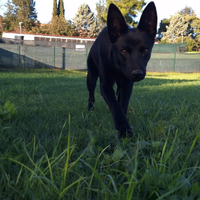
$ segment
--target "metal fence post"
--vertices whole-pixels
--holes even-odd
[[[54,49],[53,52],[54,50],[53,57],[54,67],[55,69],[55,47],[54,45]]]
[[[176,52],[174,52],[174,65],[173,70],[175,73],[176,65]]]
[[[21,47],[19,42],[18,47],[19,45],[19,66],[20,68],[21,58],[20,60],[21,55],[20,54],[21,50],[20,49]]]
[[[86,46],[86,69],[87,67],[87,62],[88,52],[88,48]]]
[[[63,49],[62,54],[62,69],[65,69],[65,56],[66,48],[65,47],[61,48]]]

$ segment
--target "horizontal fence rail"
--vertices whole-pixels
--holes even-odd
[[[73,48],[54,46],[35,46],[20,44],[12,44],[0,43],[0,66],[5,67],[12,67],[35,68],[56,68],[74,70],[82,70],[87,69],[87,57],[91,46],[74,44]],[[194,53],[196,54],[188,53],[180,53],[176,52],[168,53],[158,53],[153,50],[150,60],[147,67],[147,71],[162,72],[200,72],[200,53]]]

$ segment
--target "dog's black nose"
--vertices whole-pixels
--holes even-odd
[[[132,71],[133,78],[144,78],[144,74],[142,70],[136,70]]]

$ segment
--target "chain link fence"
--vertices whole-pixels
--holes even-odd
[[[88,48],[83,45],[75,45],[74,48],[61,47],[57,46],[33,46],[18,44],[10,44],[0,43],[0,65],[4,67],[12,67],[35,68],[53,68],[72,69],[77,70],[82,69],[86,69],[86,63]]]
[[[200,72],[200,53],[193,53],[195,54],[189,53],[180,53],[174,52],[176,53],[152,53],[151,58],[148,64],[147,70],[149,71],[158,72],[183,72],[187,73],[196,72]]]
[[[181,43],[177,44],[155,44],[153,48],[151,58],[148,64],[147,70],[149,71],[160,72],[188,72],[186,73],[195,72],[200,72],[200,52],[194,53],[187,53],[186,50],[187,50],[186,43]]]
[[[89,45],[71,44],[69,48],[68,46],[63,47],[58,45],[56,46],[35,46],[20,44],[14,44],[0,43],[0,66],[5,67],[12,67],[35,68],[58,68],[63,69],[82,70],[87,69],[86,60],[87,60],[87,56],[92,44]],[[194,53],[196,54],[188,53],[182,53],[178,52],[177,48],[179,48],[180,44],[176,45],[154,45],[151,57],[147,67],[147,71],[162,72],[200,72],[200,53]]]

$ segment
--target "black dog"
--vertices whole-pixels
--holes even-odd
[[[153,47],[156,34],[157,20],[157,14],[154,2],[150,2],[143,12],[137,28],[130,28],[126,23],[120,11],[114,4],[110,4],[107,19],[107,27],[104,28],[94,43],[90,51],[87,62],[88,68],[87,81],[87,85],[89,92],[89,98],[88,109],[91,110],[95,101],[94,92],[98,77],[100,77],[100,85],[101,93],[108,105],[114,119],[115,127],[119,132],[119,136],[122,137],[132,134],[132,130],[126,117],[127,109],[129,101],[132,91],[133,83],[144,79],[146,74],[146,67],[151,55],[152,47]],[[117,100],[114,92],[113,87],[116,82],[117,84]]]

